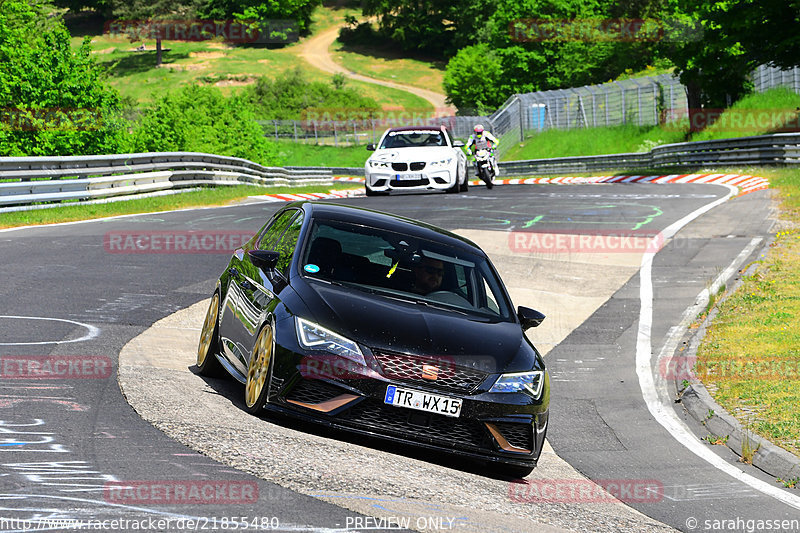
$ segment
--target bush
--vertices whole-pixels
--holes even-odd
[[[193,151],[243,158],[268,166],[281,164],[276,146],[264,137],[262,129],[255,120],[252,105],[244,98],[237,96],[225,98],[218,88],[190,85],[166,95],[145,110],[134,133],[132,151],[139,152]]]
[[[381,39],[373,28],[371,22],[363,22],[359,23],[355,17],[349,16],[345,18],[346,25],[340,29],[338,40],[347,45],[373,45]]]
[[[359,113],[366,113],[379,110],[379,105],[373,99],[361,96],[358,92],[346,88],[343,78],[334,77],[330,85],[320,82],[309,82],[300,69],[297,68],[274,80],[262,77],[246,93],[260,117],[279,120],[292,119],[306,119],[310,117],[327,115],[333,118],[342,114]]]
[[[127,143],[119,95],[105,83],[105,74],[92,58],[88,39],[73,53],[70,44],[70,35],[60,20],[47,17],[38,4],[13,0],[5,0],[0,3],[0,108],[0,156],[33,156],[101,154],[123,152]]]

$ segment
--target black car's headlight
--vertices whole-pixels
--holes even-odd
[[[523,392],[538,400],[541,396],[545,379],[544,371],[539,370],[535,371],[504,374],[500,375],[492,387],[489,392],[501,393],[518,392]]]
[[[326,351],[357,363],[366,366],[364,356],[357,343],[323,327],[317,324],[301,318],[295,317],[298,341],[302,347],[312,350],[317,350]]]

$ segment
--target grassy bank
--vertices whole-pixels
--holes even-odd
[[[371,139],[362,144],[351,146],[320,145],[297,143],[286,141],[278,141],[279,152],[285,166],[314,166],[337,167],[362,167],[371,153],[365,149],[367,142],[372,142]],[[384,132],[375,132],[378,137]]]
[[[687,118],[676,123],[654,126],[623,125],[614,127],[561,130],[547,130],[541,133],[527,132],[523,143],[516,138],[502,138],[502,160],[517,160],[648,151],[658,145],[678,142],[712,140],[762,135],[784,131],[787,125],[796,127],[800,113],[800,95],[784,88],[777,88],[768,91],[749,95],[721,113],[711,111],[700,118],[698,124],[705,124],[707,120],[715,122],[701,131],[691,132]]]
[[[759,174],[770,179],[772,187],[778,190],[782,204],[781,214],[785,228],[777,233],[775,240],[753,274],[743,278],[742,285],[719,304],[719,311],[698,351],[697,372],[717,402],[738,419],[749,431],[765,437],[800,457],[800,344],[800,169],[784,168],[764,171]]]
[[[175,87],[192,83],[210,84],[221,88],[225,94],[229,94],[254,83],[257,78],[263,76],[274,79],[299,66],[309,80],[330,83],[332,75],[312,67],[300,57],[302,45],[309,37],[302,38],[299,42],[280,47],[269,47],[262,45],[233,46],[217,40],[191,42],[185,41],[163,41],[163,65],[156,68],[155,39],[131,42],[127,37],[103,34],[102,21],[74,29],[72,45],[77,48],[85,35],[90,35],[93,57],[107,69],[110,75],[109,84],[117,89],[122,96],[142,105]],[[430,112],[433,108],[426,100],[409,92],[348,80],[347,86],[359,91],[363,96],[374,98],[385,109],[423,109]],[[320,7],[315,11],[312,24],[312,35],[342,24],[346,15],[361,12],[354,9],[336,9]],[[143,43],[145,51],[135,50]]]

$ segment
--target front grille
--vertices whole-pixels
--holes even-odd
[[[408,170],[408,166],[407,163],[402,162],[404,163],[392,163],[392,169],[396,171],[404,171]]]
[[[493,424],[511,446],[518,448],[529,450],[533,450],[533,441],[532,428],[531,424],[521,423],[495,422]]]
[[[291,400],[314,405],[330,400],[344,393],[345,391],[324,381],[316,379],[302,379],[297,382],[287,396],[287,400]]]
[[[372,398],[361,402],[340,414],[338,418],[359,426],[365,426],[385,432],[402,433],[404,436],[424,441],[429,440],[439,441],[449,447],[456,445],[493,450],[490,439],[482,424],[472,420],[465,420],[401,408],[384,404]]]
[[[428,389],[466,394],[473,392],[486,378],[488,374],[478,370],[457,366],[447,358],[429,358],[403,354],[383,352],[375,352],[375,356],[381,365],[384,375],[391,380],[408,383]],[[423,378],[423,365],[430,365],[436,369],[429,369],[426,374],[430,377],[435,374],[436,380]]]
[[[423,162],[413,162],[411,163],[410,164],[410,170],[414,171],[418,171],[424,169],[427,163]]]

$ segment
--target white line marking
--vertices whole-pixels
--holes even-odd
[[[661,397],[655,384],[651,358],[652,343],[651,338],[653,311],[652,263],[656,253],[648,252],[643,255],[640,270],[640,313],[637,338],[636,355],[636,369],[643,398],[650,412],[658,423],[667,430],[674,439],[700,458],[711,465],[741,482],[796,509],[800,509],[800,497],[788,493],[744,472],[717,455],[702,443],[678,416],[672,407],[670,397]],[[654,238],[669,239],[687,224],[736,195],[738,191],[735,187],[724,185],[730,190],[727,195],[698,209],[669,226]]]
[[[33,345],[56,344],[61,344],[88,341],[98,336],[101,330],[92,325],[66,319],[39,317],[24,316],[0,315],[0,319],[5,318],[31,320],[54,321],[63,322],[73,324],[87,329],[87,333],[82,337],[75,339],[56,341],[22,342],[0,342],[0,346],[14,346]]]

